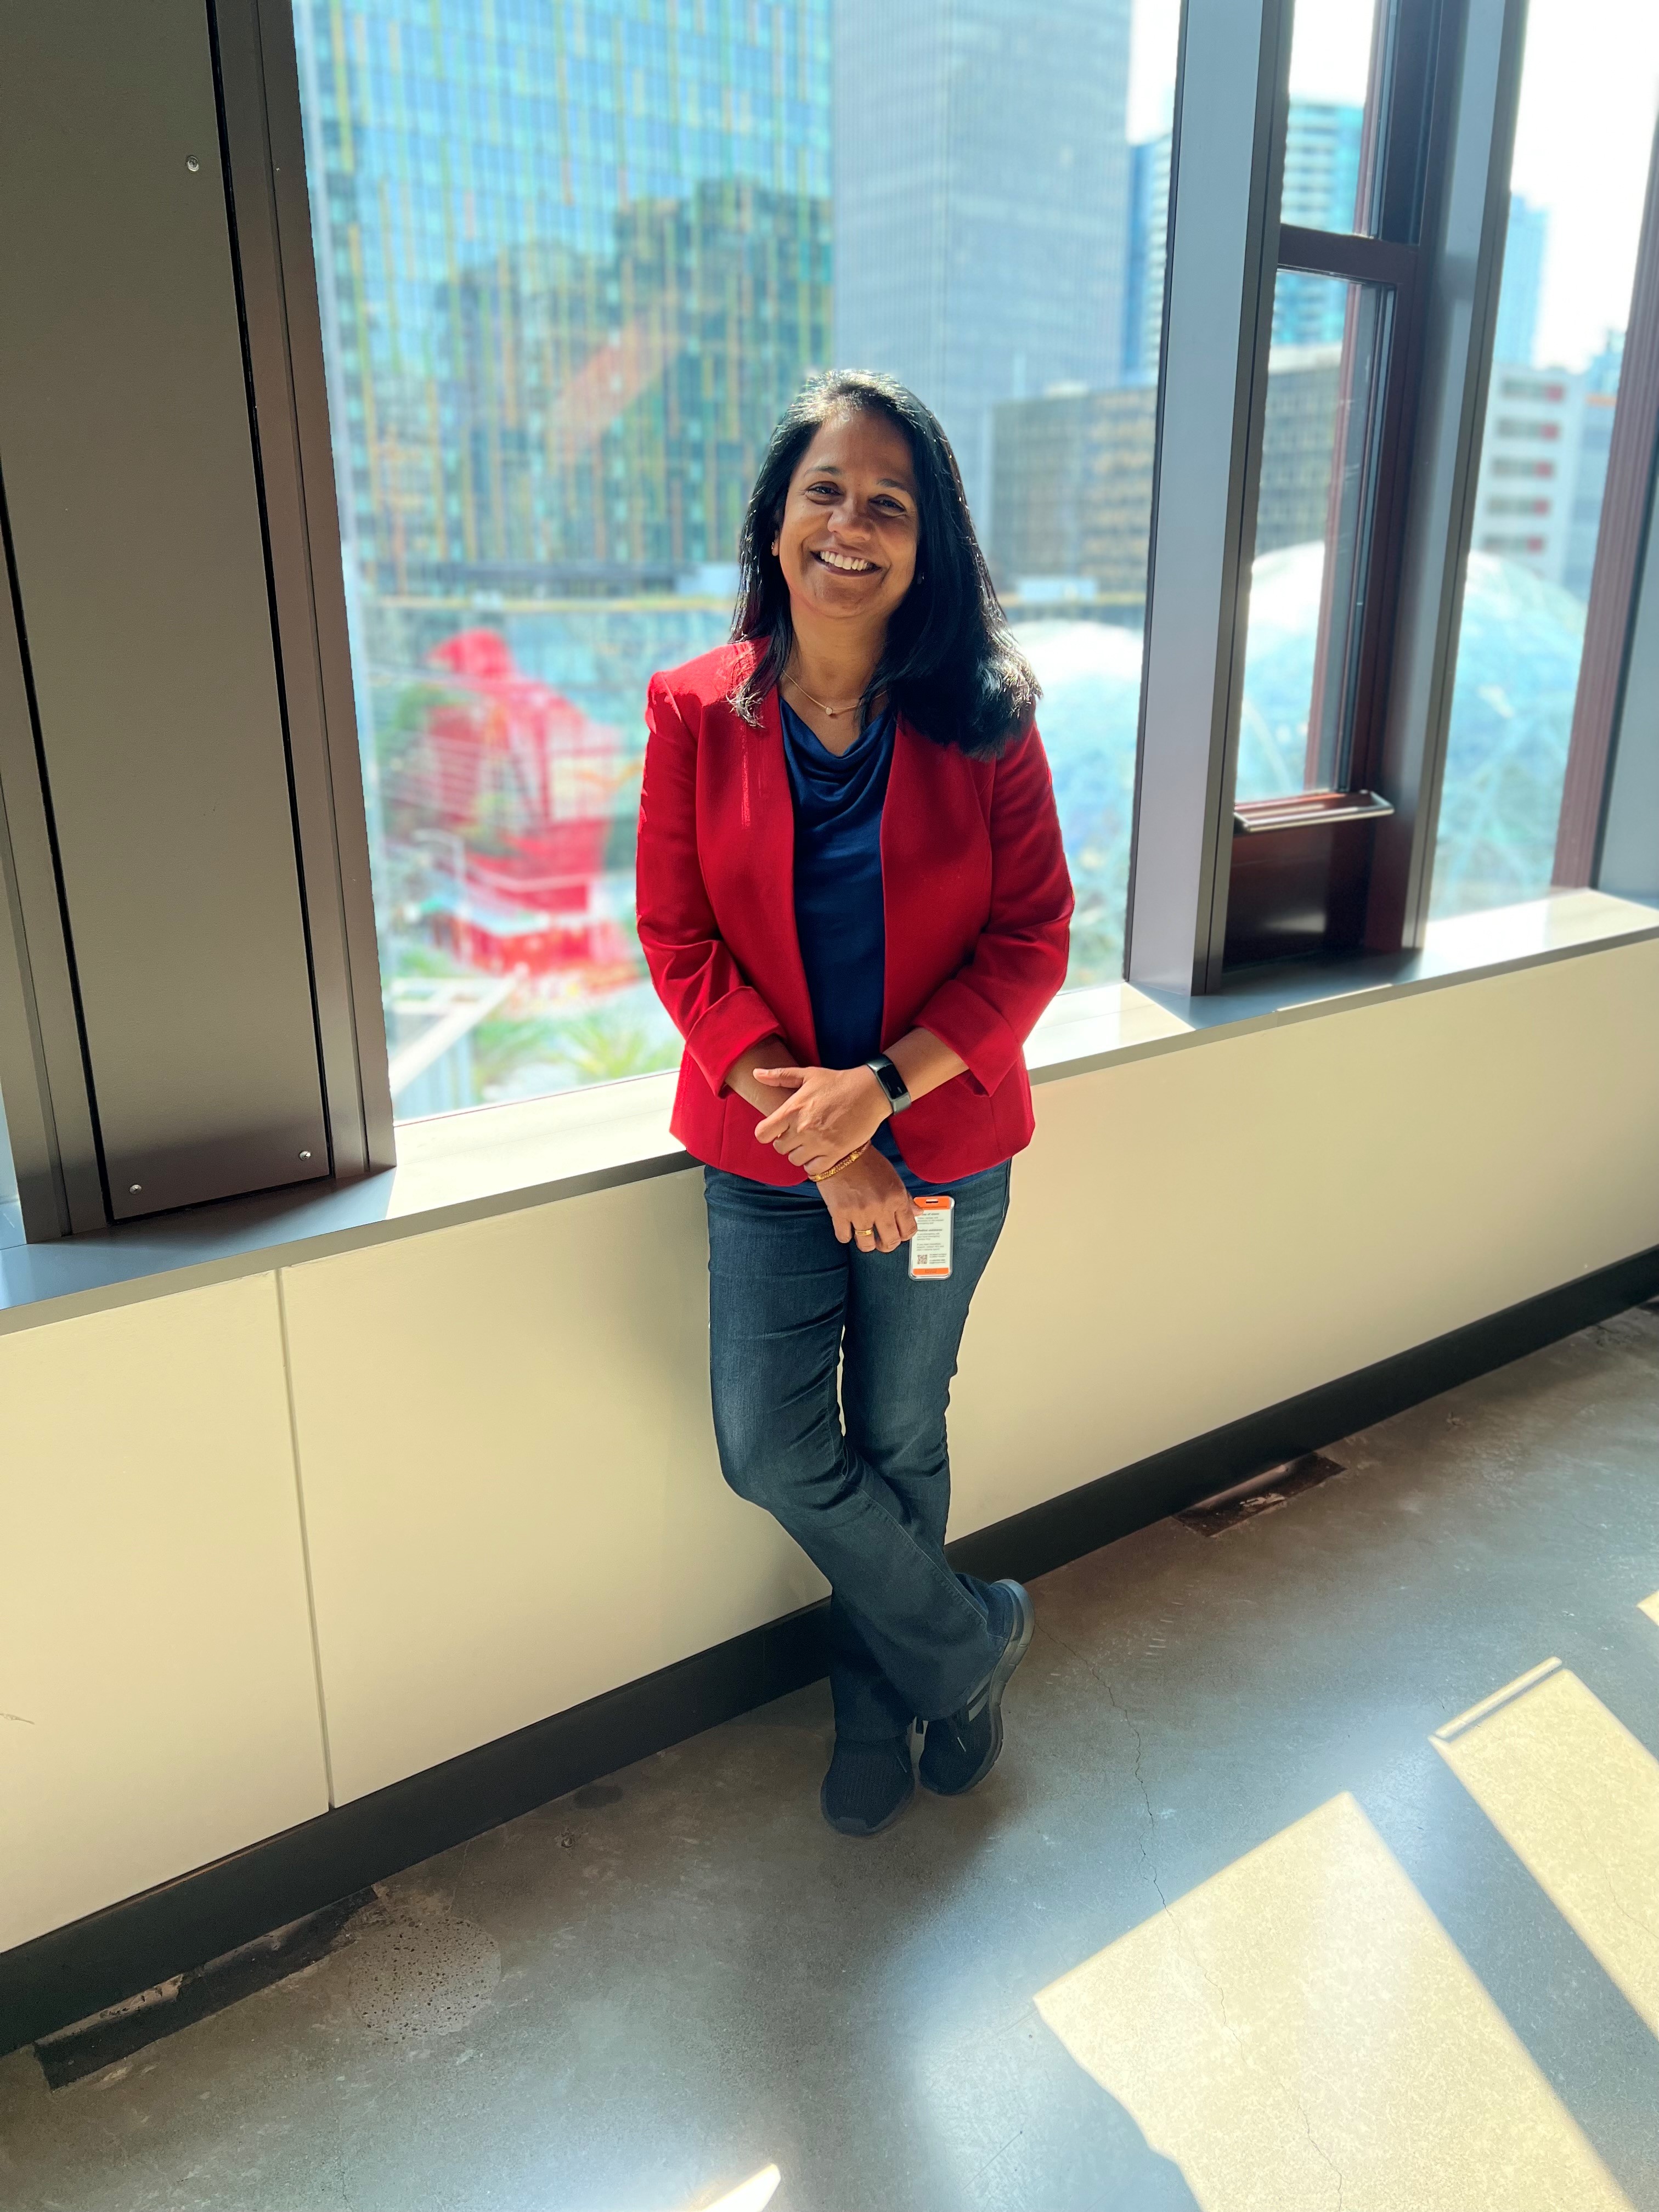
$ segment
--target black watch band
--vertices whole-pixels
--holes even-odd
[[[876,1076],[890,1102],[892,1114],[896,1115],[907,1109],[914,1103],[901,1073],[890,1059],[884,1053],[865,1063]]]

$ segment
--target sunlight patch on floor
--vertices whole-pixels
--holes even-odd
[[[1177,2163],[1203,2212],[1630,2212],[1628,2203],[1483,1987],[1351,1796],[1343,1793],[1260,1846],[1039,1993],[1036,2009],[1075,2060],[1132,2115],[1153,2148]]]
[[[1558,1667],[1526,1678],[1435,1735],[1434,1747],[1650,2030],[1659,2035],[1659,1763],[1571,1670]]]

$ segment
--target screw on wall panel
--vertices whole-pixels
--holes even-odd
[[[143,1188],[141,1184],[136,1182],[130,1185],[130,1194],[141,1194]]]
[[[185,165],[188,172],[193,174],[199,172],[200,165],[199,161],[195,156],[186,157]]]
[[[312,1152],[307,1149],[302,1149],[299,1153],[298,1157],[302,1161],[308,1161],[312,1157]]]

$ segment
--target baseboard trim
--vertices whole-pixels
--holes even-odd
[[[13,2049],[191,1969],[530,1809],[819,1678],[823,1672],[823,1606],[816,1606],[750,1632],[0,1954],[0,2053]],[[956,1565],[979,1575],[1033,1578],[1279,1463],[1320,1448],[1659,1294],[1659,1246],[1091,1482],[961,1540],[950,1548]]]

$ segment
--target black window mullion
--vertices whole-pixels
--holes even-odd
[[[1280,269],[1390,286],[1397,290],[1412,283],[1419,258],[1416,246],[1351,234],[1332,233],[1290,225],[1280,225],[1278,263]]]

